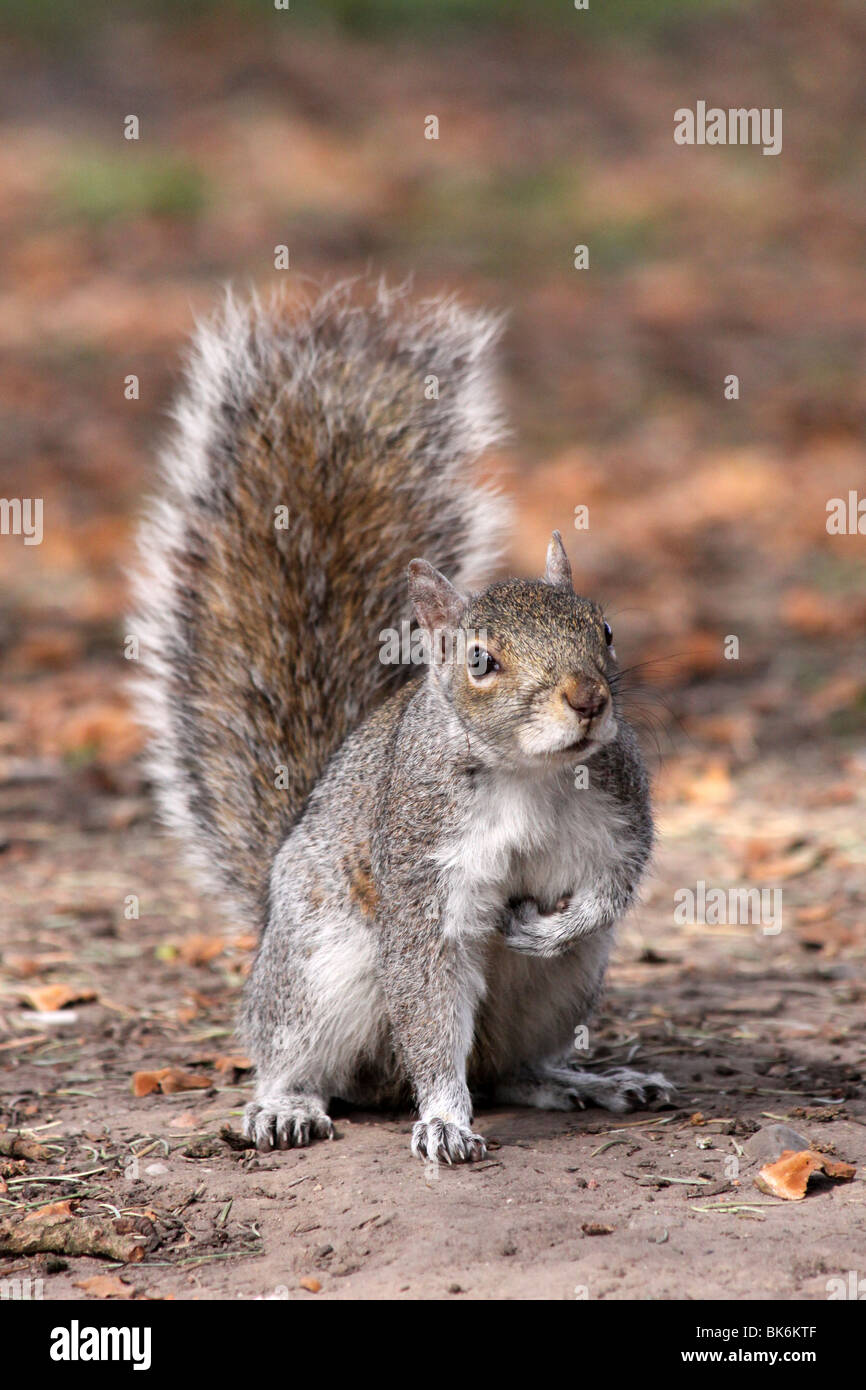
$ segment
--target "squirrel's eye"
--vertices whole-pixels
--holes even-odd
[[[611,646],[613,639],[612,629],[609,624],[605,620],[604,625],[604,629],[605,639],[608,646]]]
[[[485,649],[479,646],[471,647],[468,654],[468,669],[473,678],[480,679],[500,670],[500,665]]]

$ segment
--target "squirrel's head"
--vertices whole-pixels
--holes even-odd
[[[548,551],[544,580],[512,580],[494,584],[475,596],[464,596],[428,562],[414,559],[409,566],[409,588],[416,620],[428,636],[432,655],[430,676],[448,699],[470,739],[472,750],[484,759],[497,762],[580,764],[616,735],[617,727],[609,679],[617,669],[611,631],[598,604],[574,594],[570,565],[559,532],[554,532]]]

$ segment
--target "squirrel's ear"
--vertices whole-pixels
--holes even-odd
[[[565,550],[560,531],[554,530],[547,551],[545,581],[554,586],[573,589],[573,583],[571,566]]]
[[[428,562],[422,559],[413,559],[408,566],[409,592],[416,618],[422,627],[429,630],[454,628],[458,623],[466,605],[466,600],[448,580]]]

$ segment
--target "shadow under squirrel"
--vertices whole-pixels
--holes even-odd
[[[472,464],[503,432],[488,361],[498,322],[441,299],[414,304],[381,286],[359,304],[345,285],[302,307],[227,304],[197,336],[163,466],[162,488],[141,531],[134,628],[141,635],[140,711],[151,733],[150,767],[164,818],[185,842],[205,884],[237,919],[262,933],[243,1009],[243,1035],[257,1070],[256,1097],[246,1109],[245,1132],[261,1148],[288,1148],[333,1135],[328,1101],[417,1105],[411,1149],[422,1158],[464,1162],[485,1154],[484,1138],[472,1129],[472,1092],[503,1102],[562,1109],[591,1102],[618,1111],[671,1091],[665,1077],[621,1068],[598,1074],[578,1065],[574,1028],[587,1021],[603,982],[615,922],[629,906],[652,846],[652,819],[644,763],[609,682],[616,667],[611,631],[598,604],[576,595],[561,538],[554,532],[544,578],[478,585],[497,557],[505,510],[495,494],[472,480]],[[412,617],[428,658],[424,665],[382,661],[382,638]]]

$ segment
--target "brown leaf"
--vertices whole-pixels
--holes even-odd
[[[685,784],[683,791],[687,800],[699,805],[712,806],[727,804],[733,798],[733,788],[727,764],[723,759],[710,759],[700,773]]]
[[[193,1111],[186,1111],[177,1115],[169,1121],[169,1128],[179,1131],[187,1131],[196,1130],[200,1123],[199,1118]]]
[[[88,1002],[96,999],[96,990],[64,984],[44,985],[27,991],[24,997],[31,1007],[40,1012],[52,1012],[60,1010],[70,1004]]]
[[[163,1072],[155,1071],[141,1071],[134,1074],[132,1080],[132,1092],[137,1097],[143,1097],[159,1089]]]
[[[252,1069],[253,1063],[249,1058],[242,1054],[227,1054],[216,1057],[213,1064],[217,1072],[222,1073],[236,1071],[246,1071]]]
[[[78,1281],[74,1281],[73,1286],[82,1289],[93,1296],[99,1298],[130,1299],[134,1297],[134,1289],[123,1281],[118,1276],[110,1275],[97,1275]]]
[[[41,1220],[49,1217],[60,1216],[66,1217],[74,1215],[70,1200],[60,1200],[41,1207],[29,1213],[24,1217],[24,1221]]]
[[[65,753],[74,753],[84,749],[95,749],[104,762],[124,762],[137,753],[142,745],[142,732],[125,704],[94,701],[78,709],[62,721],[57,736],[60,748]]]
[[[854,1177],[856,1169],[853,1165],[839,1161],[830,1161],[825,1155],[813,1150],[794,1151],[786,1149],[776,1163],[764,1165],[754,1179],[759,1190],[785,1200],[797,1201],[805,1199],[808,1180],[814,1173],[822,1171],[829,1177],[847,1181]]]
[[[167,1067],[153,1071],[141,1071],[134,1074],[132,1080],[132,1092],[137,1097],[143,1097],[158,1090],[167,1095],[188,1090],[209,1088],[213,1083],[209,1078],[195,1075],[178,1068]]]
[[[40,973],[45,966],[45,958],[33,957],[15,954],[7,954],[4,958],[3,964],[6,971],[17,978],[24,979]]]
[[[825,635],[831,633],[842,635],[849,631],[850,617],[842,603],[832,603],[824,593],[803,587],[788,589],[780,608],[780,617],[787,626],[807,636]]]
[[[821,848],[813,844],[807,844],[788,848],[776,855],[748,858],[745,866],[748,873],[754,877],[766,880],[785,880],[805,874],[817,865],[823,856]]]
[[[167,1094],[198,1089],[209,1089],[213,1083],[210,1078],[193,1074],[178,1068],[167,1068],[160,1082],[160,1087],[163,1093]]]
[[[845,1181],[852,1180],[856,1174],[856,1166],[842,1160],[831,1160],[825,1158],[824,1165],[824,1171],[825,1175],[831,1178]]]
[[[311,1276],[306,1276],[299,1281],[300,1287],[312,1293],[317,1293],[321,1290],[322,1286],[319,1280]]]
[[[196,934],[182,941],[178,946],[178,954],[185,963],[191,965],[204,965],[223,953],[226,943],[222,937],[207,936],[203,934]]]
[[[615,1229],[613,1226],[602,1223],[592,1222],[582,1223],[581,1229],[586,1236],[599,1236],[613,1233]]]
[[[828,901],[802,906],[796,909],[795,917],[798,924],[810,924],[825,922],[831,919],[844,904],[844,900],[839,894]]]

